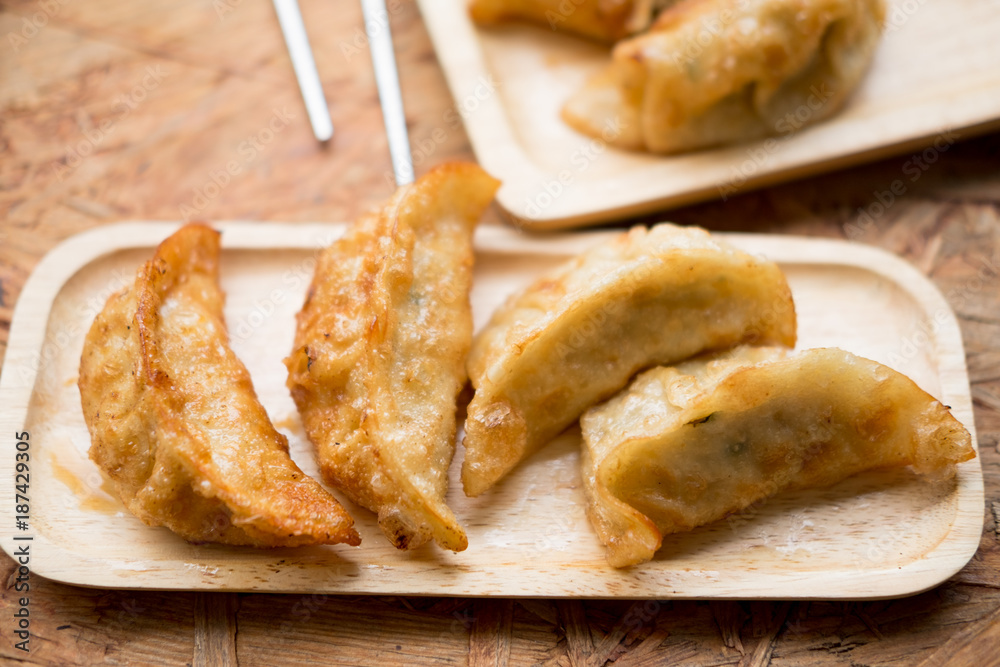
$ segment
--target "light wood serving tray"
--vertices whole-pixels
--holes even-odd
[[[692,203],[910,151],[923,163],[901,161],[899,179],[908,187],[956,141],[1000,126],[1000,5],[994,0],[889,0],[888,25],[869,72],[843,111],[821,123],[763,140],[668,157],[612,149],[570,129],[559,118],[560,109],[572,92],[609,60],[609,49],[593,42],[521,23],[478,29],[467,16],[467,0],[417,0],[454,98],[456,111],[441,120],[445,130],[462,119],[480,164],[503,182],[497,201],[520,225],[540,230],[587,224]],[[414,144],[414,161],[418,162],[434,148]]]
[[[89,443],[76,383],[83,336],[109,295],[131,281],[137,268],[178,225],[147,222],[100,228],[69,239],[46,256],[28,280],[16,307],[0,384],[0,480],[0,544],[10,554],[31,535],[31,568],[39,575],[66,582],[101,587],[423,595],[666,598],[866,598],[900,596],[930,588],[958,571],[977,549],[983,522],[983,486],[979,459],[962,464],[955,480],[930,484],[905,472],[866,474],[825,490],[784,494],[720,523],[669,538],[655,561],[623,572],[610,567],[584,513],[578,466],[578,433],[566,433],[478,499],[466,499],[458,481],[461,447],[453,466],[449,502],[468,530],[470,549],[457,555],[429,545],[410,553],[398,552],[380,535],[371,513],[347,503],[364,541],[360,548],[341,546],[267,550],[188,544],[165,529],[148,527],[127,513],[87,454]],[[825,240],[753,235],[725,235],[733,244],[780,262],[791,284],[800,320],[800,347],[838,346],[897,368],[948,405],[976,439],[960,329],[944,298],[919,272],[899,258],[868,246]],[[223,230],[222,284],[227,293],[226,316],[234,349],[249,368],[260,397],[279,429],[289,436],[293,458],[311,475],[317,469],[286,386],[283,356],[290,350],[294,319],[312,273],[315,253],[342,233],[343,225],[229,223],[216,225]],[[478,230],[473,309],[478,328],[505,297],[545,269],[613,235],[606,232],[532,238],[492,226]],[[15,531],[13,478],[15,432],[30,432],[30,531]]]

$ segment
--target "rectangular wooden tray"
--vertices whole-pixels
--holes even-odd
[[[448,124],[461,118],[480,164],[504,183],[496,199],[523,227],[552,229],[593,223],[736,194],[742,191],[927,147],[921,163],[901,164],[900,179],[909,186],[956,141],[1000,126],[1000,14],[995,3],[975,0],[889,0],[888,25],[868,74],[843,110],[827,121],[766,140],[666,157],[616,150],[569,129],[558,115],[570,94],[609,60],[608,47],[536,26],[513,24],[480,29],[469,20],[466,0],[417,0],[454,98],[456,114],[444,117]],[[413,158],[419,162],[423,154],[418,144]]]
[[[188,544],[165,529],[148,527],[127,513],[87,454],[90,440],[83,420],[76,381],[84,334],[109,295],[132,281],[136,269],[177,224],[144,222],[98,228],[66,241],[45,257],[28,280],[15,309],[8,350],[0,379],[0,480],[0,544],[10,554],[30,536],[32,570],[54,580],[97,587],[472,596],[549,596],[649,598],[866,598],[900,596],[930,588],[958,571],[976,551],[982,528],[983,489],[979,458],[961,465],[956,480],[932,485],[903,472],[865,475],[821,491],[786,494],[722,522],[667,539],[657,560],[624,572],[610,568],[584,513],[578,468],[578,434],[569,433],[521,465],[495,489],[476,499],[465,498],[457,478],[461,447],[453,465],[449,502],[468,530],[470,549],[457,555],[429,545],[410,553],[398,552],[380,535],[371,513],[348,504],[364,540],[360,548],[342,546],[268,550]],[[755,235],[725,235],[733,244],[780,262],[790,281],[800,319],[800,347],[838,346],[897,368],[945,403],[976,437],[960,331],[952,312],[937,289],[911,265],[876,248],[836,241]],[[230,223],[216,225],[223,230],[222,284],[227,293],[226,316],[234,349],[250,370],[259,395],[279,429],[289,436],[293,458],[311,475],[317,469],[285,383],[284,355],[290,350],[294,318],[312,274],[315,253],[342,233],[342,225]],[[614,231],[531,238],[505,228],[489,227],[478,231],[473,308],[478,328],[501,301],[544,269],[608,238]],[[30,531],[15,530],[15,433],[30,433]]]

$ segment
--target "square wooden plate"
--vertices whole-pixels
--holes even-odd
[[[845,108],[828,120],[796,131],[793,122],[774,138],[673,156],[659,156],[618,150],[569,129],[558,115],[568,97],[609,60],[608,47],[540,27],[515,23],[481,29],[470,22],[466,0],[417,0],[455,100],[455,111],[442,118],[442,128],[462,119],[480,165],[504,183],[496,198],[505,211],[528,229],[550,229],[589,224],[720,197],[755,188],[927,147],[901,166],[900,179],[906,186],[921,176],[954,142],[1000,126],[1000,9],[995,0],[890,0],[886,29],[871,68]],[[419,141],[414,148],[415,164],[427,157]]]
[[[470,549],[457,555],[429,545],[410,553],[398,552],[381,535],[371,513],[347,503],[364,541],[359,549],[343,546],[269,550],[188,544],[164,528],[150,528],[128,514],[87,454],[89,443],[76,384],[83,337],[108,296],[133,280],[135,270],[178,225],[170,223],[131,223],[97,229],[69,239],[46,256],[28,280],[15,309],[9,344],[0,380],[0,480],[0,543],[8,553],[29,543],[33,572],[59,581],[101,587],[423,595],[666,598],[867,598],[901,596],[930,588],[958,571],[977,549],[982,528],[983,482],[978,459],[962,464],[954,481],[930,484],[903,471],[860,476],[825,490],[784,494],[716,524],[669,538],[655,561],[627,570],[612,569],[585,516],[578,467],[578,433],[569,432],[520,466],[494,489],[475,500],[464,497],[458,478],[460,446],[453,466],[449,502],[468,530]],[[800,321],[800,347],[838,346],[897,368],[945,403],[976,437],[960,331],[952,312],[937,289],[909,264],[876,248],[836,241],[755,235],[725,235],[732,244],[778,261],[790,280]],[[290,350],[295,316],[312,275],[315,253],[342,233],[343,225],[230,223],[217,225],[223,232],[222,284],[227,293],[226,316],[233,347],[250,370],[259,396],[279,429],[288,435],[293,457],[309,475],[318,470],[285,384],[283,357]],[[534,238],[492,226],[478,230],[473,307],[477,328],[506,297],[549,267],[616,233],[602,232]],[[15,529],[15,440],[24,431],[30,444],[29,530]]]

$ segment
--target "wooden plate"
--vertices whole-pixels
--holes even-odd
[[[844,110],[830,119],[796,132],[794,121],[773,139],[667,157],[616,150],[569,129],[559,118],[559,110],[573,91],[608,61],[608,48],[541,27],[516,24],[480,29],[469,21],[465,0],[417,0],[455,100],[455,111],[444,115],[438,133],[463,121],[480,164],[503,182],[497,202],[522,225],[536,229],[552,229],[594,223],[710,199],[909,151],[916,151],[913,158],[900,164],[899,182],[909,188],[956,141],[1000,126],[1000,15],[996,3],[979,0],[889,0],[888,24],[870,71]],[[414,162],[419,165],[434,149],[414,143]]]
[[[479,596],[798,598],[867,598],[905,595],[929,588],[960,570],[977,548],[982,527],[983,490],[979,459],[962,464],[954,481],[932,485],[903,472],[863,475],[826,490],[786,494],[709,527],[668,539],[657,560],[624,572],[610,568],[585,516],[578,469],[578,434],[570,432],[523,464],[493,490],[476,499],[465,499],[457,478],[461,449],[453,467],[449,502],[468,529],[470,549],[457,555],[428,545],[412,553],[396,552],[380,534],[371,513],[348,504],[364,540],[362,546],[261,550],[186,543],[165,529],[148,527],[127,513],[87,455],[89,444],[76,383],[83,336],[109,295],[131,281],[136,269],[177,225],[168,223],[129,223],[90,231],[66,241],[44,258],[28,281],[16,307],[0,385],[0,436],[5,454],[0,459],[0,541],[7,552],[29,543],[33,572],[56,580],[98,587]],[[753,235],[726,235],[733,244],[780,262],[791,283],[800,319],[800,347],[838,346],[897,368],[947,404],[971,432],[975,427],[958,323],[942,296],[919,272],[899,258],[871,247],[834,241]],[[315,251],[340,235],[343,225],[218,224],[223,231],[222,285],[227,292],[226,316],[234,348],[249,368],[262,401],[279,428],[289,436],[293,458],[311,475],[317,470],[285,382],[282,357],[290,350],[294,317],[312,273]],[[506,296],[547,268],[610,236],[611,232],[532,238],[493,226],[479,230],[473,306],[477,327]],[[27,431],[30,445],[30,530],[15,530],[15,434]]]

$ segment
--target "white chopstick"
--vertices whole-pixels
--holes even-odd
[[[400,186],[410,183],[414,180],[414,176],[404,109],[401,94],[389,22],[389,18],[384,0],[361,0],[364,21],[370,47],[376,82],[382,109],[396,184]]]
[[[317,140],[321,142],[327,141],[333,136],[334,130],[329,110],[326,101],[299,8],[296,0],[272,0],[275,8],[312,127]]]

